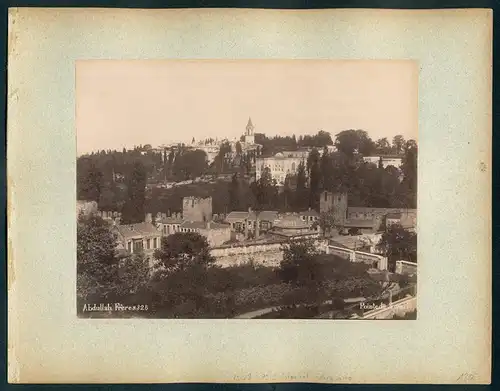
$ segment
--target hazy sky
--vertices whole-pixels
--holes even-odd
[[[190,142],[193,137],[197,140],[209,137],[234,138],[243,134],[250,115],[257,132],[272,135],[313,134],[322,129],[334,135],[345,129],[364,129],[374,139],[402,134],[406,138],[417,138],[417,64],[411,61],[314,61],[293,60],[285,61],[242,60],[150,61],[89,60],[76,62],[76,117],[78,154],[100,149],[119,149],[141,144],[158,145],[175,141]]]

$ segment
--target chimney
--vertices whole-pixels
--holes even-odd
[[[152,223],[152,213],[146,213],[145,220],[146,223]]]

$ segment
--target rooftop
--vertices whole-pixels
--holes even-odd
[[[161,218],[159,221],[159,223],[164,224],[180,224],[183,222],[182,218],[168,217],[166,218]]]
[[[125,238],[129,238],[149,236],[156,235],[162,235],[156,228],[153,224],[143,222],[143,223],[130,224],[124,225],[117,225],[116,228],[121,235]]]
[[[180,226],[181,228],[200,229],[218,229],[229,228],[229,225],[215,222],[210,222],[209,224],[205,222],[199,221],[184,221]]]
[[[280,220],[275,223],[275,227],[277,228],[284,229],[309,229],[309,225],[305,222],[297,215],[284,215]]]

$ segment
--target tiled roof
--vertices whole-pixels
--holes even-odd
[[[209,224],[205,222],[199,221],[184,221],[180,226],[181,228],[200,229],[218,229],[229,228],[229,225],[211,221]]]
[[[309,229],[309,225],[300,218],[299,216],[295,215],[285,215],[283,218],[276,222],[275,227],[283,229]]]
[[[129,224],[125,225],[117,225],[116,228],[121,235],[125,238],[132,238],[150,236],[161,235],[161,233],[157,230],[155,226],[149,223],[142,222],[144,223]]]
[[[204,229],[205,227],[205,223],[200,221],[184,221],[180,226],[181,228],[200,229]]]

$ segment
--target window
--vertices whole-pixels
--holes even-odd
[[[158,246],[156,245],[158,245],[157,240],[157,238],[154,238],[153,241],[153,248],[155,248],[155,250]]]
[[[147,239],[146,244],[146,248],[149,249],[150,249],[151,241],[150,239]]]
[[[296,162],[292,163],[292,171],[295,171],[295,163]]]
[[[324,196],[324,200],[326,203],[327,199],[327,193],[325,190]]]
[[[130,240],[127,244],[128,250],[130,252],[132,252],[132,243]]]

